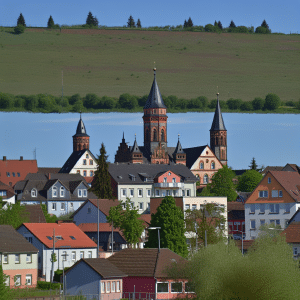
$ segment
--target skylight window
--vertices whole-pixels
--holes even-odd
[[[51,240],[52,240],[52,237],[51,236],[47,236],[48,239]]]
[[[69,237],[73,240],[75,240],[77,239],[73,236],[71,236]]]

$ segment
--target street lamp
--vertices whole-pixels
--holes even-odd
[[[63,258],[63,297],[65,294],[65,284],[64,269],[64,261],[65,261],[67,256],[70,256],[66,253],[65,253],[61,255]]]
[[[148,230],[153,230],[158,229],[158,252],[160,252],[160,234],[159,229],[160,231],[161,227],[148,227]]]

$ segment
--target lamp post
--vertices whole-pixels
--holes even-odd
[[[65,253],[61,255],[63,258],[63,297],[65,294],[65,284],[64,269],[64,261],[65,261],[67,256],[70,256],[66,253]]]
[[[244,236],[243,235],[245,232],[238,230],[234,230],[234,231],[242,233],[242,255],[244,254],[243,251],[244,253],[243,244],[243,240]]]
[[[148,227],[148,230],[153,230],[157,229],[158,231],[158,252],[160,252],[160,234],[159,229],[160,231],[161,227]]]

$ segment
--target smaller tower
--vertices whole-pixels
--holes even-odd
[[[123,136],[122,141],[119,146],[117,152],[115,156],[115,163],[118,162],[128,162],[130,159],[130,150],[126,142],[125,143],[124,133],[123,131]]]
[[[225,127],[221,111],[219,100],[219,93],[217,93],[217,103],[213,121],[212,126],[210,130],[210,147],[216,156],[220,161],[223,165],[227,165],[227,131]]]
[[[173,154],[173,158],[176,164],[181,164],[186,165],[186,154],[182,148],[180,141],[180,134],[178,134],[178,141],[177,145]]]
[[[87,149],[89,149],[89,136],[86,132],[85,126],[83,122],[81,116],[81,112],[80,115],[80,119],[77,128],[76,133],[73,137],[73,152],[82,150]]]
[[[136,139],[136,133],[135,135],[135,140],[133,146],[131,150],[130,157],[131,155],[131,163],[137,163],[142,164],[143,162],[143,155],[138,146]]]

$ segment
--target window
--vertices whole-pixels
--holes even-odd
[[[76,259],[76,253],[74,250],[72,253],[71,259],[72,257],[72,261],[75,261]]]
[[[280,225],[280,220],[278,219],[276,219],[275,222],[276,225]]]
[[[91,210],[90,206],[87,210],[87,213],[90,214],[91,214]]]
[[[139,202],[139,210],[143,210],[143,202]]]
[[[185,210],[189,210],[190,208],[190,204],[185,204]]]
[[[181,293],[182,291],[182,282],[172,282],[171,285],[171,292],[174,293]]]
[[[73,209],[74,208],[74,204],[72,203],[70,203],[70,209]]]
[[[195,292],[195,288],[193,284],[189,282],[186,282],[185,285],[185,291],[186,293],[191,292]]]
[[[213,162],[211,162],[211,169],[215,169],[215,163]]]
[[[255,229],[256,226],[255,221],[256,220],[250,220],[250,229]]]
[[[151,197],[151,189],[147,189],[147,197]]]
[[[116,283],[114,280],[111,284],[111,292],[115,292],[115,289]]]
[[[186,192],[186,196],[189,196],[187,197],[191,196],[190,193],[190,189],[187,189]]]
[[[121,189],[121,195],[122,197],[126,197],[126,189]]]
[[[169,171],[168,176],[171,176],[171,172],[170,173]]]
[[[106,285],[106,292],[109,293],[110,293],[110,282],[107,282]]]
[[[93,177],[94,175],[93,171],[90,171],[90,177]]]
[[[7,276],[5,280],[5,284],[6,286],[10,286],[10,276]]]
[[[117,281],[116,284],[116,291],[119,292],[120,292],[120,281]]]
[[[142,189],[138,189],[138,197],[143,197],[143,190]]]
[[[86,154],[86,158],[89,158],[89,154]]]
[[[271,178],[269,176],[268,178],[268,184],[272,183],[271,182]]]
[[[270,213],[277,214],[279,213],[279,204],[270,204]]]
[[[0,192],[0,196],[6,196],[7,194],[8,193],[4,190],[3,190],[1,191]]]
[[[182,195],[184,198],[185,194],[185,190],[182,190]]]
[[[283,213],[290,213],[290,205],[291,204],[287,203],[285,205],[285,212]]]
[[[73,240],[75,240],[77,239],[73,236],[71,236],[69,237]]]
[[[82,190],[80,188],[78,191],[78,197],[82,197]]]
[[[158,282],[157,285],[157,293],[168,293],[168,282]]]
[[[65,189],[62,185],[60,188],[60,197],[64,197],[65,195]]]
[[[14,279],[15,281],[15,286],[20,286],[21,284],[21,275],[15,275]]]
[[[279,190],[279,197],[283,197],[283,195],[282,190]]]
[[[17,176],[20,177],[20,173],[18,171]]]
[[[92,258],[92,251],[88,251],[88,258]]]
[[[161,141],[163,141],[164,143],[165,139],[164,131],[162,128],[161,135]]]
[[[250,205],[250,214],[254,214],[255,212],[255,204],[251,204],[253,205]]]
[[[57,187],[53,187],[52,190],[52,197],[57,197]]]
[[[262,214],[266,213],[265,212],[265,204],[260,204],[260,209],[259,213]]]
[[[77,174],[80,174],[80,170],[77,170]]]
[[[3,256],[3,263],[8,264],[8,256],[9,255],[5,254]]]
[[[15,263],[18,264],[20,263],[20,254],[15,254]]]
[[[33,242],[32,237],[24,237],[29,241],[27,242],[32,243]]]
[[[147,205],[147,210],[150,210],[150,202],[148,202]]]
[[[36,189],[32,189],[31,192],[31,197],[37,197],[37,190]]]
[[[170,194],[170,190],[167,190],[166,193],[167,197],[168,196],[172,195]]]
[[[204,169],[204,163],[202,162],[200,162],[200,169]]]
[[[32,263],[32,255],[31,254],[27,254],[26,257],[26,263]]]
[[[294,256],[298,255],[297,247],[293,247],[293,252]]]
[[[134,195],[134,189],[129,189],[130,197],[133,197]]]
[[[208,176],[206,173],[203,178],[203,183],[206,184],[208,183]]]
[[[26,277],[26,284],[27,286],[32,285],[32,275],[31,274],[27,274]]]
[[[164,177],[163,182],[166,183],[167,183],[167,177]]]
[[[45,236],[49,239],[47,240],[52,240],[52,236]]]
[[[67,252],[65,251],[63,251],[62,258],[63,256],[63,261],[67,261]]]
[[[172,178],[172,182],[175,183],[176,183],[176,178]]]
[[[278,196],[278,190],[272,190],[272,198],[277,198]]]
[[[240,222],[234,222],[234,224],[235,228],[232,230],[239,230]]]
[[[265,224],[265,220],[263,219],[261,219],[260,222],[260,226],[264,225]]]
[[[61,203],[61,210],[65,210],[65,203]]]
[[[87,197],[87,190],[85,189],[83,189],[83,197]]]
[[[15,172],[12,172],[12,176],[15,177]]]
[[[104,293],[105,293],[105,282],[101,282],[101,292]]]
[[[10,177],[10,172],[7,172],[7,177]]]
[[[262,198],[268,198],[268,191],[259,191],[259,197]]]
[[[87,171],[85,169],[83,172],[83,176],[86,177],[87,177]]]
[[[84,258],[84,251],[80,251],[80,259]]]
[[[89,161],[90,166],[91,165],[93,165],[93,160],[91,158]]]
[[[56,212],[56,203],[52,203],[52,210],[55,210]]]
[[[159,196],[159,190],[155,190],[155,195],[158,196]]]
[[[83,161],[83,165],[86,165],[87,164],[87,160],[85,158]]]
[[[153,141],[157,141],[157,132],[155,128],[153,131]]]
[[[192,204],[192,210],[196,210],[197,208],[197,204]]]

